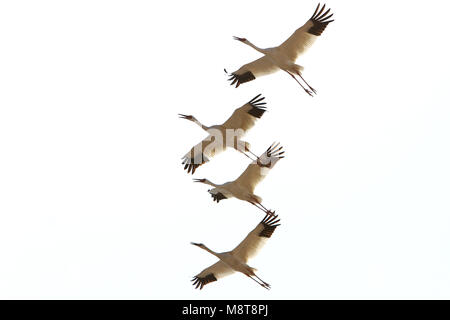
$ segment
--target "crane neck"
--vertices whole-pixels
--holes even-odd
[[[206,131],[210,128],[204,125],[199,121],[196,119],[191,121],[193,121],[193,122],[204,130]]]
[[[248,40],[244,43],[248,45],[257,51],[263,54],[266,54],[267,53],[265,49],[262,49],[258,47],[249,41]]]
[[[204,250],[219,258],[218,254],[212,250],[205,246],[201,248],[205,249]]]
[[[216,188],[219,186],[217,184],[213,183],[210,181],[206,179],[204,182],[204,183],[214,187]]]

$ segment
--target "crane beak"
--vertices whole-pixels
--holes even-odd
[[[200,246],[200,243],[197,243],[191,242],[191,244],[196,246]]]
[[[236,40],[243,42],[247,39],[244,38],[241,38],[234,36],[233,35],[233,39]]]

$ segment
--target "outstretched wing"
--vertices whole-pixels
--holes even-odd
[[[320,36],[327,26],[330,23],[335,20],[328,20],[334,15],[329,13],[330,9],[324,12],[325,8],[325,3],[322,7],[319,12],[320,4],[319,3],[314,13],[310,19],[301,27],[294,32],[289,38],[278,47],[291,61],[295,61],[299,55],[303,54],[314,42],[318,36]]]
[[[223,143],[219,143],[218,139],[213,135],[209,135],[209,136],[193,147],[192,147],[190,151],[183,156],[182,160],[182,165],[184,165],[184,170],[187,170],[188,173],[194,174],[197,168],[207,162],[215,155],[216,155],[224,150],[226,146],[223,145]]]
[[[242,136],[247,131],[253,127],[257,119],[261,118],[266,110],[266,106],[263,106],[267,103],[262,100],[266,99],[259,94],[247,103],[242,106],[234,111],[230,118],[225,121],[222,125],[225,129],[242,130]]]
[[[223,262],[219,260],[218,262],[205,269],[197,275],[193,277],[192,282],[196,289],[199,288],[200,290],[207,284],[218,280],[219,279],[231,274],[235,271],[229,267]]]
[[[276,144],[274,143],[255,161],[249,165],[245,171],[236,179],[236,183],[239,184],[253,192],[257,184],[262,181],[269,171],[281,158],[284,158],[282,148],[279,143]]]
[[[254,257],[266,242],[268,238],[270,238],[274,231],[280,224],[278,223],[280,220],[277,215],[273,216],[267,214],[264,218],[247,236],[231,253],[236,257],[246,263],[250,258]]]
[[[227,80],[231,81],[230,85],[235,85],[236,89],[241,84],[251,81],[261,76],[273,73],[280,69],[274,64],[271,61],[266,55],[260,58],[242,66],[242,67],[235,71],[231,73],[230,78]]]

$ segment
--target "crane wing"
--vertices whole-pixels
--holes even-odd
[[[222,125],[225,129],[242,130],[241,137],[248,130],[253,127],[257,119],[261,118],[266,110],[266,106],[263,106],[267,103],[262,100],[266,99],[259,94],[247,103],[242,106],[234,111],[230,118],[225,121]]]
[[[192,147],[190,151],[183,156],[182,160],[182,165],[184,165],[184,169],[189,173],[195,174],[194,173],[198,167],[207,162],[215,155],[223,151],[227,147],[223,143],[219,143],[218,139],[213,135],[209,135],[209,136],[193,147]]]
[[[236,71],[231,73],[230,78],[227,80],[231,81],[231,85],[235,85],[236,89],[241,84],[251,81],[258,77],[272,73],[278,71],[279,69],[266,55],[260,58],[249,63],[244,65]]]
[[[330,22],[335,20],[328,20],[334,15],[332,14],[328,15],[330,11],[330,9],[324,12],[325,4],[322,7],[319,12],[320,3],[319,3],[314,13],[310,19],[301,27],[294,32],[289,38],[278,47],[291,61],[295,61],[299,55],[303,54],[314,42],[322,33]]]
[[[235,180],[237,184],[239,184],[253,192],[257,184],[264,179],[264,178],[268,173],[270,169],[274,167],[277,162],[282,158],[284,158],[282,148],[284,148],[278,144],[274,143],[255,161],[249,165],[245,171]]]
[[[233,273],[234,273],[234,270],[220,260],[218,262],[210,266],[195,276],[194,276],[192,280],[194,285],[196,289],[199,288],[200,290],[207,284],[211,282],[217,281],[217,280]]]
[[[267,213],[264,218],[247,236],[238,246],[231,251],[231,254],[238,258],[242,261],[246,263],[250,258],[254,257],[266,242],[268,238],[270,238],[277,226],[281,225],[278,223],[280,220],[277,215],[273,216]]]

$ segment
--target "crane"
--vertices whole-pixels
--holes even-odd
[[[245,155],[251,159],[252,158],[245,153],[248,152],[256,157],[251,151],[249,143],[241,140],[245,133],[253,127],[257,119],[261,118],[266,110],[264,98],[259,94],[241,107],[236,109],[230,117],[221,125],[206,126],[200,122],[192,115],[179,114],[180,118],[186,119],[195,123],[208,133],[208,136],[195,146],[187,153],[182,158],[182,164],[187,172],[193,174],[199,166],[209,161],[210,158],[223,151],[228,147],[232,147]]]
[[[263,49],[256,46],[245,38],[235,37],[233,38],[251,47],[264,55],[264,56],[245,65],[230,74],[231,85],[235,84],[236,88],[241,84],[251,81],[260,76],[273,73],[281,69],[286,72],[311,96],[317,93],[316,90],[309,85],[302,76],[304,67],[295,63],[298,56],[304,53],[324,31],[328,24],[335,20],[328,20],[334,15],[329,13],[331,9],[325,10],[325,3],[320,9],[320,2],[314,13],[311,17],[303,26],[299,28],[285,41],[277,47]],[[305,88],[295,76],[296,75],[301,78],[308,88]]]
[[[241,272],[253,280],[266,289],[270,289],[270,285],[258,277],[255,273],[256,269],[247,265],[248,260],[256,255],[259,250],[271,236],[276,228],[280,225],[276,215],[272,216],[267,214],[264,218],[246,237],[236,248],[229,252],[217,253],[213,251],[201,243],[190,243],[203,249],[217,257],[220,260],[193,277],[192,281],[194,286],[201,289],[207,284],[214,281],[236,272]]]
[[[282,148],[279,143],[273,143],[264,153],[250,164],[247,168],[236,180],[219,185],[211,182],[207,179],[194,179],[195,182],[199,182],[215,187],[212,189],[208,190],[214,201],[218,202],[224,199],[233,198],[233,197],[244,201],[247,201],[261,210],[270,215],[274,215],[274,212],[265,208],[262,204],[262,198],[254,194],[254,190],[257,184],[263,180],[263,179],[281,158],[284,158]]]

